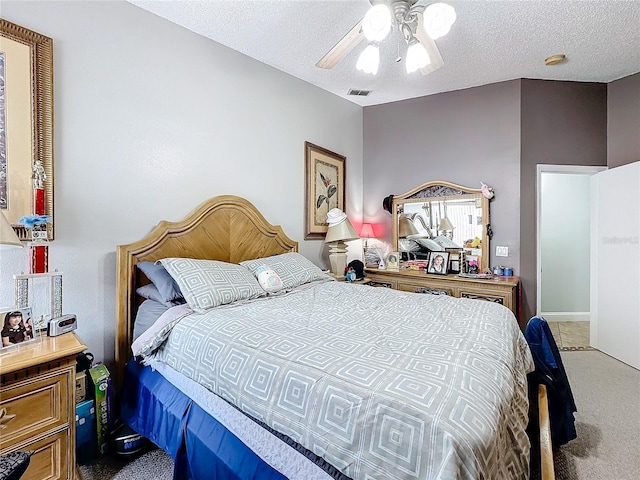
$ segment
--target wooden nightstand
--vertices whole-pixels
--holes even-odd
[[[76,475],[75,452],[75,367],[77,354],[85,350],[85,346],[73,332],[56,337],[40,337],[33,342],[18,349],[7,351],[0,356],[0,413],[6,420],[0,419],[0,455],[19,450],[30,450],[34,452],[24,478],[74,479]]]

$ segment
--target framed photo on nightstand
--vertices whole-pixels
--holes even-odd
[[[15,347],[34,340],[36,336],[31,313],[31,307],[24,308],[0,308],[0,318],[2,322],[1,337],[1,351]]]

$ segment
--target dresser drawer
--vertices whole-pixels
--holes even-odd
[[[501,304],[511,308],[511,292],[485,290],[467,289],[460,289],[459,295],[461,298],[465,298],[481,300],[488,301]]]
[[[0,422],[2,429],[0,433],[0,450],[64,425],[69,423],[69,396],[70,374],[74,369],[68,369],[46,373],[32,378],[7,385],[3,385],[0,389]]]
[[[69,460],[68,453],[71,448],[76,448],[71,443],[71,434],[69,428],[62,431],[26,445],[20,450],[31,450],[34,452],[31,458],[29,466],[22,478],[26,479],[51,480],[73,478],[73,475],[75,467],[69,465]]]
[[[403,282],[398,281],[397,289],[403,291],[415,293],[442,295],[455,296],[452,288],[446,285],[432,284],[426,285],[423,283],[415,282],[417,283]]]

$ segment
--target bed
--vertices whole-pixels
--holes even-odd
[[[313,272],[279,295],[253,295],[211,307],[210,296],[193,276],[197,269],[221,268],[217,260],[236,275],[241,268],[253,273],[256,265],[270,262],[287,284],[289,271],[278,269],[282,260],[298,262],[297,245],[279,227],[271,225],[249,201],[235,196],[221,196],[204,203],[181,222],[162,222],[141,241],[117,247],[117,275],[116,380],[123,388],[121,415],[127,424],[155,442],[176,459],[174,478],[423,479],[479,479],[528,478],[529,472],[528,408],[526,374],[534,367],[530,353],[513,314],[501,305],[474,300],[416,294],[333,281],[304,266],[296,266],[294,277]],[[187,304],[172,306],[133,343],[134,321],[143,299],[135,292],[151,281],[135,265],[161,261],[185,293]],[[132,344],[138,356],[132,360]]]

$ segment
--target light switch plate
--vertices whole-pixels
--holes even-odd
[[[507,257],[508,255],[508,247],[506,246],[496,246],[496,256],[503,257]]]

